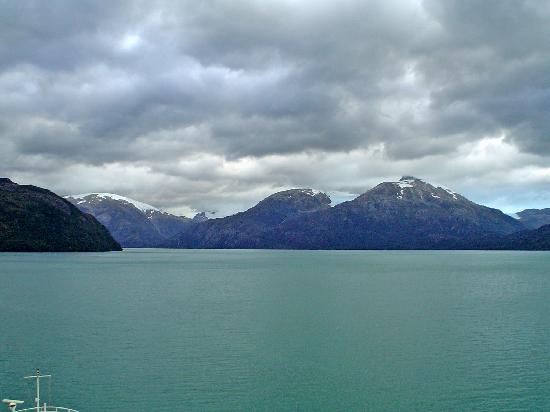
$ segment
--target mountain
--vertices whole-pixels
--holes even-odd
[[[542,226],[550,224],[550,208],[543,209],[527,209],[515,214],[519,217],[519,221],[524,224],[524,226],[530,229],[536,229]]]
[[[185,230],[193,223],[192,219],[167,213],[153,206],[119,195],[108,193],[87,193],[83,194],[66,196],[66,199],[75,205],[81,210],[94,216],[104,225],[118,242],[124,247],[154,247]]]
[[[353,200],[331,207],[328,196],[304,190],[293,190],[278,193],[267,198],[248,211],[232,216],[198,224],[171,241],[169,246],[187,248],[272,248],[295,249],[437,249],[476,248],[480,238],[487,236],[503,236],[526,229],[520,222],[498,210],[479,205],[444,187],[430,184],[412,176],[405,176],[397,182],[382,183]],[[310,203],[304,204],[302,199],[309,199]]]
[[[291,189],[273,194],[246,211],[224,218],[207,220],[194,225],[185,232],[179,235],[165,244],[170,247],[183,248],[266,248],[273,247],[273,236],[275,229],[289,219],[298,219],[313,213],[330,208],[330,199],[326,194],[307,189]]]
[[[6,178],[0,178],[0,251],[104,251],[121,250],[120,246],[111,236],[105,227],[92,216],[84,213],[67,201],[48,190],[29,185],[19,185]]]

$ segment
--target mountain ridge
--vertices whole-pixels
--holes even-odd
[[[403,176],[399,181],[381,183],[352,200],[330,207],[330,200],[322,207],[290,214],[283,219],[272,219],[279,212],[273,207],[268,208],[267,215],[271,217],[262,220],[257,211],[265,209],[268,199],[285,197],[286,190],[270,196],[246,211],[225,218],[215,219],[207,225],[198,224],[163,245],[184,248],[269,248],[292,249],[445,249],[477,247],[481,238],[492,236],[496,239],[526,229],[521,223],[499,210],[477,204],[446,187],[436,186],[412,176]],[[292,189],[293,193],[304,193],[304,189]]]
[[[5,178],[0,178],[0,186],[5,192],[30,189],[35,195],[48,197],[50,206],[64,214],[71,214],[71,207],[81,211],[105,232],[125,247],[221,248],[310,249],[496,249],[547,250],[550,229],[543,225],[534,229],[521,220],[534,214],[537,222],[545,222],[547,209],[531,209],[518,213],[519,219],[506,215],[502,211],[477,204],[458,193],[441,185],[435,185],[413,176],[403,176],[400,180],[380,183],[353,199],[333,206],[328,194],[307,188],[290,189],[272,194],[245,211],[221,218],[208,219],[205,213],[198,213],[193,219],[169,214],[154,206],[118,194],[98,192],[67,196],[65,200],[45,189],[18,185]],[[8,219],[4,219],[0,226],[3,230]],[[36,216],[30,215],[27,219],[36,221]],[[79,237],[73,230],[72,239]],[[4,209],[9,202],[3,201]]]

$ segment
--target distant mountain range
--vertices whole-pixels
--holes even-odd
[[[6,178],[0,178],[0,251],[24,251],[28,252],[37,251],[104,251],[121,250],[120,245],[114,240],[105,227],[98,222],[93,216],[84,213],[67,201],[46,189],[28,185],[19,185]]]
[[[1,250],[63,250],[112,250],[118,248],[117,242],[125,247],[314,249],[493,249],[550,250],[550,209],[530,209],[517,213],[517,217],[511,217],[498,210],[480,205],[445,187],[432,184],[411,176],[405,176],[398,181],[382,183],[354,199],[331,207],[331,200],[326,194],[310,189],[292,189],[273,194],[246,211],[222,218],[208,219],[205,213],[199,213],[192,219],[167,213],[153,206],[119,195],[107,193],[90,193],[68,196],[63,200],[49,191],[31,186],[19,186],[6,179],[1,179],[0,242]],[[39,208],[30,199],[42,201]],[[107,234],[106,227],[114,239]]]
[[[170,238],[184,231],[190,224],[207,219],[204,213],[197,215],[194,219],[170,214],[148,204],[137,201],[127,197],[109,193],[88,193],[64,197],[84,212],[91,214],[104,225],[118,242],[124,247],[155,247]]]
[[[382,183],[353,200],[331,207],[329,197],[322,193],[315,193],[309,189],[296,189],[278,193],[267,198],[249,210],[226,218],[212,220],[191,227],[164,245],[179,248],[271,248],[294,249],[455,249],[480,248],[482,238],[485,246],[495,249],[501,237],[526,229],[522,223],[498,210],[479,205],[444,187],[430,184],[412,176],[406,176],[397,182]]]

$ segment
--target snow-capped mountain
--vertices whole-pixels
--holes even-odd
[[[75,201],[75,204],[80,204],[89,203],[95,201],[100,202],[105,199],[117,200],[123,203],[131,204],[138,209],[144,212],[151,211],[161,211],[155,207],[145,203],[137,201],[133,199],[115,194],[109,193],[86,193],[82,194],[66,196],[66,198],[70,198]]]
[[[193,220],[185,217],[172,215],[153,206],[127,197],[109,193],[86,193],[84,194],[66,196],[67,200],[76,205],[79,209],[96,217],[109,231],[118,242],[124,247],[155,247],[161,242],[185,230]]]

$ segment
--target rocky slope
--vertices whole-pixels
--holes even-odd
[[[120,245],[114,240],[105,227],[98,222],[93,216],[84,213],[67,201],[46,189],[28,185],[19,185],[6,178],[0,178],[0,251],[102,251],[121,250]]]
[[[248,211],[232,216],[196,225],[173,240],[169,246],[187,248],[273,248],[296,249],[438,249],[479,248],[481,238],[492,236],[504,236],[526,229],[520,222],[498,210],[476,204],[449,189],[428,183],[410,176],[405,176],[400,181],[382,183],[353,200],[331,208],[327,195],[295,190],[278,193],[269,197]],[[303,203],[306,198],[310,203]]]
[[[174,215],[164,212],[153,206],[119,195],[107,193],[89,193],[85,194],[65,196],[67,199],[81,210],[94,216],[104,225],[118,242],[124,247],[156,247],[162,242],[185,230],[193,221],[188,218]]]

